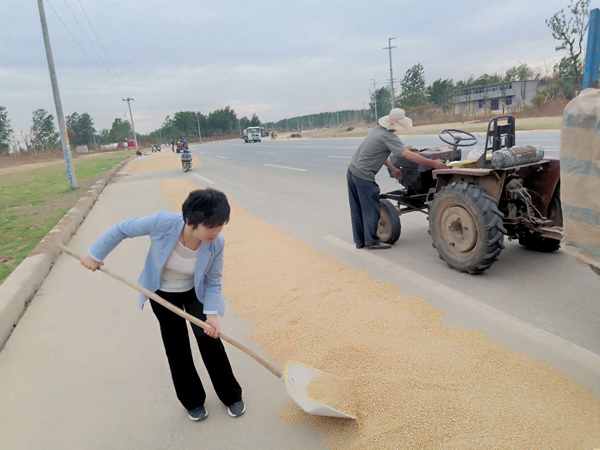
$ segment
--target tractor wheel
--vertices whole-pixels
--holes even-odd
[[[451,267],[461,272],[467,272],[471,274],[478,274],[489,268],[497,259],[504,246],[503,242],[506,231],[503,226],[503,215],[497,207],[495,199],[488,195],[483,188],[467,182],[455,182],[443,188],[434,198],[429,211],[429,227],[434,246],[443,260]]]
[[[399,239],[401,232],[401,223],[398,210],[393,205],[390,201],[383,199],[380,202],[380,218],[378,223],[377,236],[383,242],[389,244],[394,244]]]
[[[519,237],[519,243],[529,249],[545,253],[550,253],[559,250],[561,245],[561,240],[553,239],[534,234],[527,234]],[[556,191],[550,202],[548,210],[548,219],[552,220],[551,226],[563,226],[562,212],[559,191]]]

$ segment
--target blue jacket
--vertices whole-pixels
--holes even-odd
[[[165,211],[161,211],[149,216],[135,218],[118,223],[112,227],[87,249],[90,256],[97,261],[103,261],[106,257],[120,242],[126,238],[148,235],[152,239],[144,267],[138,281],[143,286],[154,293],[159,289],[165,264],[173,251],[185,224],[182,214]],[[199,250],[194,277],[194,285],[197,298],[203,305],[205,313],[217,313],[223,317],[225,308],[222,290],[223,253],[225,241],[224,237],[220,235],[209,245],[202,243]],[[148,298],[143,293],[139,295],[139,305],[141,309]]]

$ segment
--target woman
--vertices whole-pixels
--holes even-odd
[[[219,234],[230,218],[230,206],[224,193],[208,188],[191,192],[183,204],[181,213],[162,211],[147,217],[135,218],[116,224],[90,246],[87,256],[81,258],[81,264],[94,272],[99,268],[108,254],[125,238],[150,235],[151,243],[144,268],[138,280],[141,285],[178,307],[210,325],[214,329],[205,331],[196,326],[192,326],[203,360],[219,399],[226,405],[230,416],[239,418],[247,409],[242,399],[242,390],[234,375],[222,342],[218,337],[219,331],[218,315],[224,315],[224,301],[221,282],[223,266],[224,238]],[[208,414],[204,404],[206,395],[193,362],[186,323],[184,319],[151,300],[151,307],[158,320],[165,349],[177,397],[188,411],[191,420],[198,421],[206,418]],[[139,300],[140,309],[148,298],[141,293]]]

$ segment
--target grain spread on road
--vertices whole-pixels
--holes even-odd
[[[182,165],[180,155],[169,150],[158,153],[155,153],[144,156],[140,156],[133,160],[127,168],[126,171],[130,173],[141,173],[154,172],[166,170],[181,169]],[[200,163],[199,159],[195,156],[193,156],[193,164],[196,168]]]
[[[324,373],[312,381],[307,388],[307,393],[310,398],[318,401],[334,408],[351,416],[356,416],[358,412],[357,406],[356,383],[354,380],[350,380],[346,378],[326,373]]]
[[[289,360],[301,361],[331,374],[349,378],[355,385],[357,421],[308,416],[293,404],[280,413],[281,418],[292,423],[310,421],[329,446],[336,449],[591,449],[600,444],[600,401],[585,387],[540,361],[504,348],[483,333],[441,323],[443,312],[430,306],[422,299],[400,294],[396,285],[376,281],[368,274],[309,248],[277,228],[254,217],[241,208],[233,206],[230,223],[223,229],[227,242],[225,249],[224,290],[231,307],[239,314],[254,321],[258,328],[250,337],[266,348],[271,359],[282,364]],[[198,186],[186,180],[167,180],[161,182],[175,209],[181,205],[188,192]]]

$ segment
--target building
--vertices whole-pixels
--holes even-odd
[[[458,94],[454,96],[454,110],[455,114],[475,115],[499,111],[507,112],[513,109],[521,109],[524,104],[530,105],[532,97],[537,93],[537,80],[528,80],[526,81],[514,81],[497,84],[493,84],[476,86],[466,89],[462,89]]]

